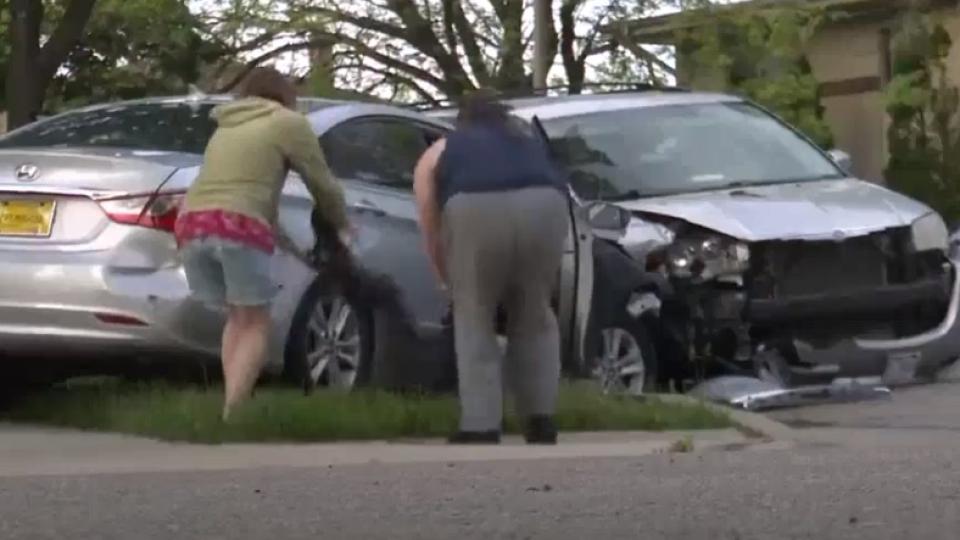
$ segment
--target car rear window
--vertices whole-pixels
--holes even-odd
[[[83,147],[107,147],[202,154],[217,125],[210,117],[211,110],[219,103],[208,101],[204,102],[179,101],[175,102],[131,103],[68,112],[33,123],[0,138],[0,148],[76,146]],[[298,103],[298,109],[305,114],[336,104],[330,101],[306,99]]]
[[[0,140],[0,148],[20,147],[93,146],[193,153],[203,153],[206,144],[216,127],[216,123],[209,117],[214,103],[179,103],[128,104],[69,112],[37,122],[15,131]]]

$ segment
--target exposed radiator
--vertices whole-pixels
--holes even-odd
[[[878,238],[874,236],[857,238],[841,242],[787,242],[766,244],[762,251],[767,275],[776,297],[823,293],[884,285],[887,281],[887,261]]]

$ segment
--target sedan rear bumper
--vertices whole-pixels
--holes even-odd
[[[17,261],[5,260],[0,263],[0,352],[11,356],[50,357],[68,362],[74,359],[167,355],[188,356],[215,356],[223,317],[190,299],[187,284],[181,267],[172,265],[157,269],[114,269],[99,263],[94,254],[74,255],[69,264],[50,264],[32,260],[30,254],[25,254]]]

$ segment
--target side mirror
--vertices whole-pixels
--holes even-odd
[[[586,219],[588,224],[597,232],[615,233],[623,233],[626,229],[630,222],[632,217],[630,212],[616,205],[603,202],[595,202],[586,207]]]
[[[828,152],[828,154],[835,164],[845,172],[850,173],[853,165],[851,156],[843,150],[833,149]]]

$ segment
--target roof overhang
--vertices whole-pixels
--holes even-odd
[[[744,2],[715,7],[719,12],[730,13],[747,10],[769,10],[787,7],[791,5],[825,9],[829,13],[843,14],[842,21],[847,22],[886,19],[900,12],[911,4],[911,0],[753,0]],[[678,12],[665,15],[614,23],[604,29],[609,38],[620,39],[628,38],[634,42],[648,44],[675,44],[678,31],[694,28],[701,22],[689,12]],[[956,6],[958,0],[932,0],[933,5]]]

